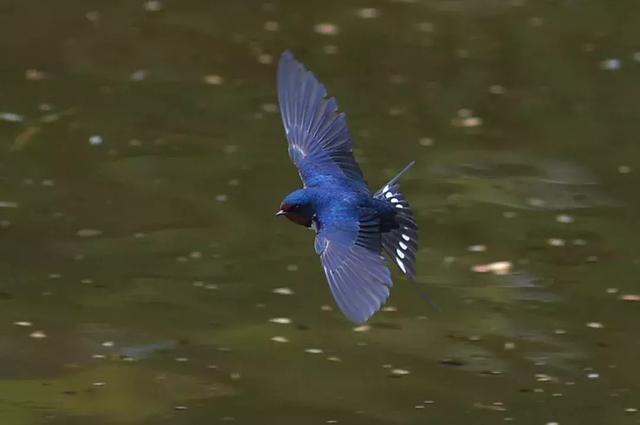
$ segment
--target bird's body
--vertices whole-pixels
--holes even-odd
[[[335,98],[326,98],[326,91],[313,74],[305,69],[288,51],[280,59],[278,74],[278,87],[280,107],[289,146],[289,154],[298,170],[305,187],[290,193],[283,201],[278,215],[284,215],[295,223],[316,228],[315,251],[320,255],[324,271],[337,304],[348,318],[357,323],[366,321],[387,300],[392,283],[389,270],[382,255],[383,250],[391,257],[403,273],[411,278],[415,278],[415,255],[417,248],[418,230],[407,201],[398,189],[398,179],[414,163],[410,164],[380,190],[372,194],[352,153],[352,145],[344,114],[338,114]]]

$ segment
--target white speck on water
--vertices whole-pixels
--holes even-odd
[[[205,285],[204,284],[204,288],[208,290],[215,290],[219,288],[217,284],[210,283]]]
[[[277,318],[273,318],[269,319],[269,322],[277,324],[291,324],[292,322],[293,321],[289,318],[283,317],[275,317]]]
[[[381,311],[386,312],[396,312],[398,311],[397,307],[393,306],[386,306],[382,308]]]
[[[106,385],[106,382],[94,382],[93,381],[92,386],[97,387],[102,387]]]
[[[565,246],[565,242],[563,239],[557,238],[550,238],[548,239],[547,240],[547,244],[551,246],[558,247]]]
[[[484,252],[487,250],[487,246],[486,245],[482,245],[478,244],[480,245],[472,245],[467,248],[469,252]]]
[[[259,54],[257,58],[258,63],[266,65],[273,63],[273,56],[269,54],[263,53],[261,54]]]
[[[289,341],[289,339],[283,336],[275,336],[271,338],[271,342],[272,341],[279,343],[288,343]]]
[[[2,112],[4,113],[0,113],[0,120],[10,122],[19,122],[23,121],[23,116],[22,116],[18,114],[7,112]]]
[[[618,172],[621,174],[628,174],[632,172],[632,168],[630,166],[626,165],[620,165],[618,168]]]
[[[105,341],[100,344],[104,347],[105,347],[109,348],[114,347],[115,344],[114,341]]]
[[[46,73],[40,70],[36,69],[29,69],[25,71],[25,77],[27,80],[34,81],[42,80],[48,77]]]
[[[37,339],[42,339],[47,337],[46,333],[44,331],[38,330],[38,331],[31,332],[29,336],[32,338]]]
[[[356,15],[361,18],[364,19],[371,19],[376,18],[378,17],[380,13],[378,9],[372,8],[363,8],[358,10],[357,9]]]
[[[435,143],[434,139],[433,139],[429,137],[421,137],[418,141],[419,145],[420,145],[424,147],[430,147],[434,145]]]
[[[393,369],[390,371],[391,375],[399,377],[409,375],[410,373],[410,371],[405,369],[395,368],[397,369]]]
[[[342,359],[336,356],[329,356],[326,358],[328,361],[337,362],[342,362]]]
[[[174,359],[176,360],[174,361],[179,362],[187,362],[190,360],[186,357],[179,357]]]
[[[149,12],[156,12],[162,10],[163,6],[162,2],[158,0],[150,0],[143,3],[143,9]]]
[[[491,85],[489,88],[489,92],[492,94],[498,95],[502,95],[506,93],[507,89],[503,86],[499,85],[495,84],[497,85]]]
[[[280,287],[282,288],[274,288],[272,292],[276,294],[283,295],[293,295],[294,293],[294,291],[290,288],[284,287]]]
[[[12,323],[14,324],[14,325],[22,327],[30,327],[33,325],[32,322],[26,321],[17,321]]]
[[[314,26],[314,32],[324,35],[337,35],[339,32],[338,26],[332,23],[319,23]]]
[[[95,359],[104,359],[107,357],[103,354],[93,354],[91,357]]]
[[[636,408],[626,408],[623,410],[627,413],[637,413],[638,411],[638,409]]]
[[[528,204],[534,207],[542,207],[545,205],[545,201],[541,199],[537,198],[531,198],[527,199],[527,201]]]
[[[82,237],[93,237],[102,235],[102,231],[101,231],[97,229],[92,229],[88,228],[86,229],[81,229],[76,232],[77,236]]]
[[[269,21],[264,23],[264,29],[267,31],[271,31],[271,32],[280,30],[279,29],[279,25],[278,22],[274,21]]]
[[[599,373],[594,373],[596,372],[587,374],[587,378],[590,379],[598,379],[600,377]]]
[[[201,259],[203,256],[202,252],[198,251],[191,251],[193,252],[189,253],[189,257],[193,259]]]
[[[336,54],[338,51],[338,47],[334,45],[325,45],[323,48],[324,53],[329,55]]]
[[[333,311],[333,307],[329,305],[323,305],[320,307],[321,311],[330,312],[328,311]]]
[[[355,327],[353,329],[354,332],[367,332],[371,330],[371,326],[369,325],[363,325]]]
[[[103,142],[103,138],[99,135],[93,135],[89,137],[89,144],[95,146],[101,145]]]
[[[288,266],[287,264],[286,270],[290,272],[295,272],[299,270],[299,266],[295,264],[289,264]]]
[[[608,294],[615,294],[619,292],[619,290],[618,288],[610,287],[611,288],[607,288],[605,292]]]
[[[148,75],[148,71],[143,69],[140,69],[135,71],[131,74],[129,78],[133,81],[142,81],[146,79]]]
[[[573,216],[566,214],[561,214],[556,216],[556,221],[560,223],[566,224],[573,223],[575,220]]]
[[[18,203],[11,201],[0,201],[0,208],[16,208],[18,207]]]
[[[322,354],[323,352],[323,350],[318,348],[307,348],[309,349],[305,349],[304,352],[310,354]]]
[[[90,11],[86,12],[85,17],[88,21],[92,22],[96,22],[100,20],[101,16],[100,12],[93,10],[95,11]]]
[[[278,108],[276,104],[274,103],[266,103],[262,105],[262,110],[265,112],[271,113],[275,113],[278,112]]]
[[[206,75],[203,77],[203,81],[205,84],[214,85],[221,85],[224,83],[224,79],[222,76],[215,74],[208,74],[210,75]]]
[[[588,322],[586,325],[587,327],[595,329],[600,329],[604,328],[604,324],[599,322]]]
[[[218,194],[217,196],[216,194],[215,200],[218,202],[226,202],[228,200],[228,196],[225,194]]]
[[[620,60],[621,59],[614,58],[611,58],[604,60],[600,63],[600,67],[602,70],[611,71],[616,71],[620,69],[622,64]]]

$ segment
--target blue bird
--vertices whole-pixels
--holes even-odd
[[[276,215],[283,215],[293,222],[316,230],[315,251],[319,256],[332,293],[339,308],[353,322],[364,323],[387,301],[392,283],[391,275],[382,252],[386,253],[409,279],[415,279],[415,265],[418,237],[418,227],[405,197],[399,190],[399,178],[412,166],[412,162],[374,194],[370,190],[354,157],[352,143],[344,113],[338,113],[336,98],[328,98],[325,87],[289,51],[285,51],[279,60],[277,80],[279,104],[288,144],[289,156],[297,168],[304,187],[294,191],[284,198]]]

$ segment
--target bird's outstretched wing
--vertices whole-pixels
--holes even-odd
[[[340,309],[352,322],[363,323],[381,307],[388,298],[392,282],[390,272],[381,253],[381,237],[378,219],[369,219],[365,218],[351,222],[322,223],[319,232],[316,237],[315,248],[320,257],[331,291]]]
[[[289,155],[298,169],[304,185],[308,187],[328,179],[339,177],[347,177],[353,186],[363,191],[370,192],[352,152],[352,143],[344,113],[337,113],[338,106],[335,98],[327,98],[326,89],[311,72],[295,59],[291,52],[285,50],[280,59],[278,69],[278,94],[280,109],[289,146]]]

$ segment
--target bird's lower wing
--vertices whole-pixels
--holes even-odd
[[[332,293],[341,311],[353,322],[362,323],[379,310],[387,299],[392,285],[391,275],[384,258],[381,254],[381,237],[377,220],[364,220],[359,222],[323,225],[316,238],[316,250],[319,255]]]

